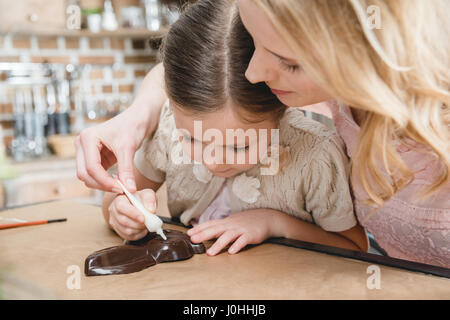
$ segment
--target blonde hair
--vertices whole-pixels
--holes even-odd
[[[313,0],[252,0],[265,12],[276,29],[295,53],[301,66],[321,87],[338,100],[354,108],[364,110],[366,115],[361,127],[359,139],[353,158],[358,159],[352,163],[352,181],[360,184],[368,196],[367,202],[377,208],[414,179],[414,175],[397,153],[398,142],[412,147],[425,146],[426,151],[435,155],[442,170],[429,188],[423,191],[422,196],[427,196],[449,182],[450,162],[450,96],[449,92],[450,46],[448,39],[450,32],[450,21],[447,16],[450,11],[450,0]],[[369,8],[376,9],[380,15],[380,29],[372,28],[368,22],[371,17]]]

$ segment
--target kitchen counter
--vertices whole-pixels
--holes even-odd
[[[121,244],[122,240],[106,226],[99,207],[66,200],[41,204],[0,212],[0,216],[30,220],[60,218],[67,218],[68,222],[0,230],[0,265],[6,265],[10,275],[38,288],[49,296],[66,299],[450,299],[450,279],[379,265],[381,289],[368,289],[367,284],[370,275],[367,271],[371,263],[270,243],[255,246],[235,255],[224,253],[211,258],[205,254],[195,255],[189,260],[159,264],[134,274],[91,277],[84,276],[84,260],[90,253],[104,248]],[[184,230],[181,226],[166,224],[164,228]],[[73,286],[79,269],[79,289]]]
[[[55,156],[51,156],[47,157],[39,158],[18,162],[11,159],[10,161],[11,165],[19,171],[19,174],[23,175],[28,173],[32,173],[38,171],[46,171],[54,169],[73,169],[76,165],[75,158],[62,158]]]
[[[2,207],[8,207],[59,199],[64,199],[73,198],[82,199],[87,202],[96,203],[101,203],[102,192],[88,188],[76,177],[76,163],[75,158],[61,158],[54,156],[22,162],[17,162],[11,161],[11,164],[19,174],[15,177],[1,181],[1,188],[2,190],[0,202]]]

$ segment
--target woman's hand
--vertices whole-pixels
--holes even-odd
[[[187,231],[193,243],[198,243],[215,238],[217,238],[216,242],[208,249],[207,254],[213,256],[219,253],[229,244],[235,242],[227,251],[231,254],[237,253],[248,244],[257,244],[272,236],[272,231],[271,226],[273,223],[273,215],[271,211],[267,210],[250,210],[233,214],[227,218],[216,220],[211,220],[201,224]]]
[[[148,231],[144,223],[144,217],[142,213],[132,205],[125,195],[117,195],[108,207],[109,217],[109,224],[117,233],[123,239],[132,241],[141,239],[146,235]],[[156,197],[155,192],[151,189],[145,189],[135,193],[141,200],[143,204],[150,212],[155,213],[156,209],[155,205],[156,201]]]
[[[145,137],[147,125],[145,122],[145,117],[142,117],[131,107],[122,113],[106,122],[82,131],[75,141],[77,152],[77,177],[84,182],[87,187],[117,193],[121,193],[120,187],[112,177],[105,171],[117,162],[119,179],[125,183],[130,192],[136,191],[135,179],[133,172],[134,155],[136,151],[140,146]]]
[[[150,71],[144,79],[132,105],[122,113],[106,122],[82,131],[75,141],[77,152],[77,176],[88,187],[121,194],[120,186],[105,171],[117,162],[119,180],[126,184],[128,190],[132,193],[136,191],[136,184],[133,170],[134,154],[141,145],[145,137],[156,130],[161,109],[167,98],[163,85],[164,71],[162,64],[158,64]]]

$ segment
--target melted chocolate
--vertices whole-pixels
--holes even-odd
[[[195,254],[200,254],[205,252],[205,248],[203,244],[193,244],[185,233],[174,230],[163,230],[168,240],[163,240],[160,236],[154,233],[148,233],[147,236],[137,241],[126,241],[124,245],[107,248],[93,253],[86,258],[85,263],[85,274],[88,276],[118,274],[125,274],[139,271],[159,263],[183,260],[191,258]]]

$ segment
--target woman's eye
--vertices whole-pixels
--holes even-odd
[[[282,67],[284,69],[290,72],[294,72],[298,71],[300,67],[298,66],[300,65],[292,65],[288,64],[282,60],[281,59],[279,60]]]

